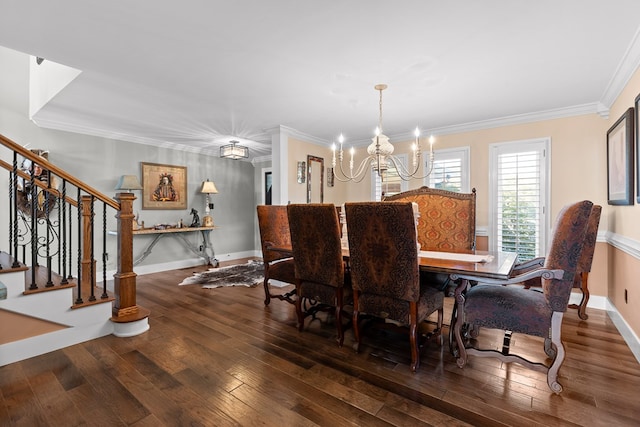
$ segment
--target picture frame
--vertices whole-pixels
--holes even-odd
[[[640,117],[637,116],[640,112],[640,94],[638,94],[635,99],[634,104],[635,112],[634,116],[635,120],[634,124],[635,128],[635,143],[636,177],[636,200],[640,205],[640,141],[640,137],[638,134],[640,131]]]
[[[607,132],[607,192],[609,205],[634,205],[634,181],[633,179],[634,171],[633,167],[634,163],[634,107],[630,107],[614,124]]]
[[[187,209],[187,168],[182,166],[141,162],[142,189],[142,209],[169,210],[183,210]]]
[[[333,167],[328,167],[327,170],[327,187],[334,187],[334,171]]]
[[[301,161],[297,162],[297,183],[301,184],[305,183],[306,173],[306,164],[304,161]]]

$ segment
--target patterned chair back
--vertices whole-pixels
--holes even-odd
[[[408,202],[365,202],[345,204],[348,229],[352,288],[361,292],[407,301],[417,301],[420,295],[418,256],[416,245],[416,231],[412,204]]]
[[[340,226],[337,211],[333,204],[292,204],[287,206],[291,238],[291,247],[293,248],[296,279],[306,282],[317,283],[334,287],[344,287],[344,266],[340,236]]]
[[[287,206],[273,205],[258,205],[257,212],[263,257],[264,263],[269,263],[281,259],[289,257],[281,252],[272,251],[267,248],[268,246],[283,247],[287,247],[291,246],[288,216],[287,215]]]
[[[417,189],[404,192],[384,198],[383,201],[405,201],[418,203],[420,215],[417,227],[417,239],[421,246],[421,250],[428,251],[465,252],[475,249],[476,209],[476,192],[475,188],[469,193],[460,193],[423,186]]]
[[[558,215],[554,229],[550,250],[546,258],[544,268],[549,269],[564,269],[564,275],[562,279],[542,279],[542,287],[547,303],[553,311],[562,312],[566,311],[568,302],[580,259],[589,220],[593,205],[590,201],[585,200],[564,207]]]
[[[597,233],[600,219],[602,207],[599,205],[594,205],[591,212],[583,247],[579,262],[578,264],[577,273],[586,273],[590,272],[594,255],[597,237]]]

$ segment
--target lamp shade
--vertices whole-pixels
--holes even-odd
[[[214,183],[214,182],[208,180],[204,181],[201,189],[201,193],[212,194],[218,193],[218,191]]]
[[[143,188],[139,182],[137,176],[133,175],[122,175],[119,179],[117,184],[114,190],[126,190],[127,192],[131,192],[131,190],[142,190]]]

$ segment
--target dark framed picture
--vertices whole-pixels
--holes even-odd
[[[640,204],[640,145],[640,139],[638,133],[640,130],[638,114],[640,113],[640,94],[636,96],[634,104],[635,110],[635,123],[634,121],[635,129],[635,145],[636,167],[636,201]]]
[[[183,166],[168,165],[152,163],[147,163],[141,162],[142,174],[142,209],[179,209],[183,210],[187,208],[187,168]]]
[[[607,166],[608,204],[613,205],[633,205],[634,201],[633,187],[634,185],[633,177],[634,151],[634,109],[632,106],[623,114],[607,132]]]

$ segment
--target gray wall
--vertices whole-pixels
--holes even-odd
[[[214,181],[219,193],[210,196],[215,207],[212,213],[216,227],[221,227],[210,234],[216,254],[220,260],[255,252],[255,193],[255,169],[250,162],[228,160],[216,157],[116,140],[40,128],[28,119],[28,56],[0,46],[0,133],[19,144],[50,151],[49,160],[103,193],[112,197],[118,177],[124,174],[135,174],[141,179],[141,162],[147,162],[186,166],[188,182],[188,205],[186,210],[142,210],[141,200],[134,201],[134,210],[148,226],[157,223],[175,223],[181,218],[187,224],[191,223],[190,208],[196,208],[203,217],[206,197],[198,192],[203,180],[209,179]],[[173,238],[164,238],[140,266],[149,266],[196,258],[193,254],[187,251]],[[107,237],[107,251],[111,254],[107,270],[115,269],[115,236]],[[134,255],[139,255],[150,238],[146,236],[136,236],[134,242]],[[0,249],[5,251],[8,240],[6,227],[0,227]],[[5,190],[1,192],[4,201],[8,191],[7,174],[1,173],[0,184]],[[0,209],[0,224],[8,224],[8,209]],[[0,158],[11,163],[11,153],[2,147]],[[112,212],[108,212],[108,229],[115,229],[115,220]],[[189,238],[198,243],[194,232]],[[102,215],[100,206],[97,215]]]

